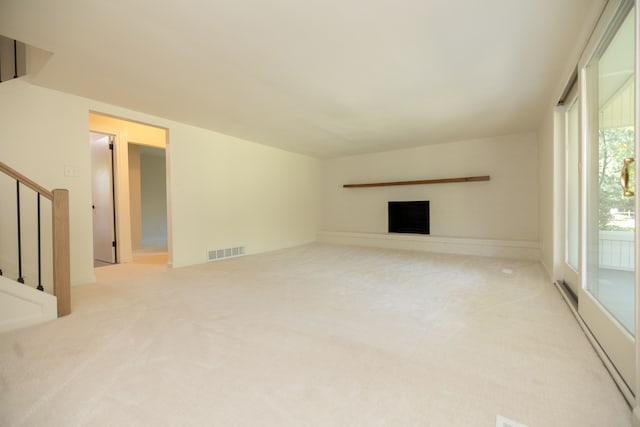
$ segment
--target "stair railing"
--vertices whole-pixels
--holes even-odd
[[[70,253],[69,230],[69,195],[67,189],[56,189],[49,191],[0,161],[0,171],[16,180],[17,221],[18,245],[18,282],[25,283],[22,274],[22,233],[20,191],[22,186],[29,188],[37,193],[37,246],[38,290],[45,290],[42,285],[41,246],[41,223],[40,214],[41,196],[51,201],[52,231],[53,286],[53,293],[57,298],[57,304],[58,318],[70,314],[71,310],[70,287]]]
[[[26,74],[26,45],[23,43],[13,39],[0,35],[0,83],[21,77]]]

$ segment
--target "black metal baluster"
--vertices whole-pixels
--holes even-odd
[[[13,41],[14,49],[14,79],[17,78],[18,78],[18,69],[17,50],[17,41],[15,40]]]
[[[17,207],[17,218],[18,240],[18,260],[19,276],[17,279],[17,281],[24,284],[24,279],[22,276],[22,259],[21,248],[22,250],[21,243],[21,226],[20,203],[20,182],[16,180]]]
[[[37,289],[41,291],[45,291],[42,285],[41,268],[41,229],[40,212],[40,208],[41,196],[39,192],[37,194],[37,229],[38,237],[37,235],[38,253],[38,284]]]

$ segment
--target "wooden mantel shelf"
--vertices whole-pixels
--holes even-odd
[[[353,184],[344,184],[343,188],[373,187],[388,186],[413,185],[430,184],[452,183],[465,182],[490,181],[490,176],[486,176],[479,176],[441,179],[423,180],[404,181],[388,182]]]

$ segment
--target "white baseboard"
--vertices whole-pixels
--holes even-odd
[[[540,250],[538,242],[528,241],[514,241],[445,237],[440,237],[428,235],[381,233],[363,233],[353,232],[319,231],[318,236],[318,242],[337,244],[395,249],[413,250],[431,252],[498,257],[517,259],[540,260]]]
[[[57,318],[57,299],[56,297],[19,283],[0,276],[0,333],[9,331],[49,321]]]
[[[633,409],[634,426],[638,426],[638,408],[636,404],[635,396],[622,377],[609,357],[586,324],[577,310],[577,307],[571,302],[571,298],[560,283],[556,281],[554,284],[581,328],[595,351],[600,358],[603,364],[608,371],[616,385],[627,402]]]

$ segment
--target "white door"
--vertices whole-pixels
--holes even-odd
[[[116,259],[114,210],[112,141],[113,136],[91,132],[90,137],[92,160],[93,232],[93,238],[94,260],[99,263],[116,263]]]
[[[614,17],[610,27],[583,71],[583,88],[587,98],[583,101],[584,141],[583,207],[584,211],[582,284],[579,297],[579,313],[629,388],[635,391],[635,214],[636,210],[635,189],[635,74],[635,8],[631,8],[633,2],[626,2]]]

